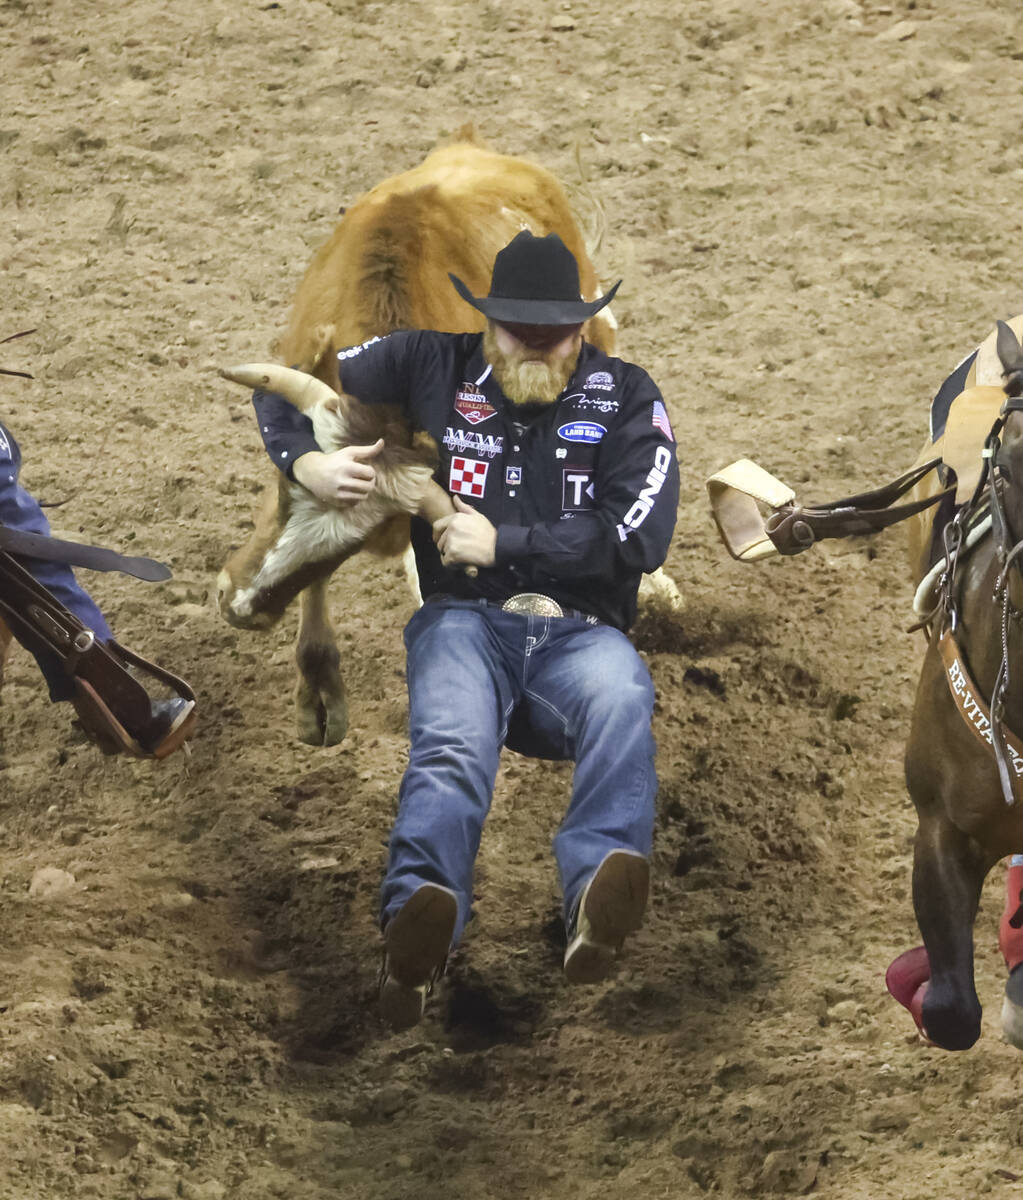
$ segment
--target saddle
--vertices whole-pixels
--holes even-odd
[[[174,751],[193,733],[195,724],[194,693],[183,680],[115,642],[100,643],[88,628],[29,573],[10,551],[102,570],[116,570],[149,580],[167,579],[171,573],[165,565],[146,558],[122,556],[113,551],[0,527],[0,616],[17,639],[30,649],[46,651],[55,656],[75,688],[75,707],[84,730],[107,753],[123,752],[139,758],[162,758]],[[186,701],[182,716],[157,746],[143,746],[138,736],[151,717],[152,701],[139,676],[154,678],[161,687]]]
[[[919,584],[923,576],[943,554],[942,530],[957,509],[970,500],[976,490],[983,468],[983,446],[1005,399],[1002,387],[986,386],[971,386],[959,394],[950,407],[944,432],[936,441],[923,446],[916,465],[933,456],[941,459],[937,470],[919,481],[910,494],[914,500],[934,498],[934,506],[920,511],[911,518],[908,525],[910,556],[915,583]]]

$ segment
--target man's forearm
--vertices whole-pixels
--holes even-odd
[[[261,437],[272,462],[289,478],[294,478],[294,463],[303,456],[320,450],[315,438],[311,420],[278,393],[257,390],[252,397]]]

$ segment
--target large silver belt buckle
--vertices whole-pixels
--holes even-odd
[[[564,615],[561,606],[553,599],[545,595],[537,593],[521,593],[510,597],[503,603],[502,610],[507,612],[533,616],[548,617],[560,617]]]

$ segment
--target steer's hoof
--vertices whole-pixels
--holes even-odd
[[[886,986],[891,995],[911,1013],[921,1035],[926,1039],[927,1035],[923,1024],[922,1009],[930,973],[929,960],[925,946],[918,946],[899,955],[888,967],[885,978]]]
[[[321,700],[314,703],[298,704],[296,708],[296,731],[299,740],[309,745],[329,747],[340,744],[346,736],[348,724],[348,712],[346,702],[342,699],[326,703]]]
[[[335,706],[328,707],[323,710],[321,744],[326,747],[337,745],[343,741],[346,735],[348,726],[348,718],[347,705],[343,703]]]
[[[1018,965],[1010,974],[1006,983],[1001,1018],[1002,1029],[1007,1042],[1017,1048],[1023,1049],[1023,966]]]

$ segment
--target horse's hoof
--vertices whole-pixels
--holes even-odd
[[[1006,983],[1001,1018],[1001,1025],[1006,1041],[1017,1048],[1023,1049],[1023,969],[1018,965],[1011,973]]]
[[[922,997],[922,1028],[924,1035],[933,1045],[948,1051],[962,1051],[970,1049],[979,1039],[981,1031],[981,1011],[979,1002],[966,1008],[960,1005],[953,1007],[944,1006],[931,988],[925,986],[926,996]]]

